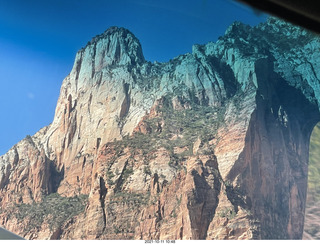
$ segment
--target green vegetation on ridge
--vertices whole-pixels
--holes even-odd
[[[53,193],[43,198],[43,201],[38,203],[34,202],[30,204],[15,204],[11,207],[7,207],[6,209],[0,209],[0,212],[5,212],[9,219],[10,218],[14,217],[20,222],[27,222],[28,224],[26,230],[27,232],[35,228],[39,228],[45,222],[50,226],[50,230],[54,230],[62,226],[67,221],[76,216],[84,211],[88,196],[86,195],[82,195],[71,197],[63,197],[57,193]]]
[[[224,119],[225,107],[223,106],[216,108],[204,105],[200,105],[195,103],[190,102],[190,104],[181,98],[181,103],[185,102],[189,104],[187,108],[179,109],[174,109],[172,103],[172,96],[168,95],[164,100],[162,104],[157,108],[160,115],[152,118],[147,118],[143,121],[147,131],[146,133],[137,132],[130,136],[124,136],[122,140],[112,142],[116,149],[117,150],[116,155],[120,156],[125,147],[129,147],[132,156],[141,151],[145,158],[146,164],[154,154],[152,152],[162,147],[166,149],[170,155],[170,160],[169,165],[174,168],[180,169],[180,162],[193,154],[193,144],[199,137],[202,143],[206,143],[216,137],[218,129],[224,124]],[[112,182],[113,175],[108,172],[108,178],[109,182]],[[175,152],[175,148],[184,148],[181,153]],[[146,174],[151,174],[147,167],[144,170]],[[210,148],[208,151],[203,153],[213,154]]]

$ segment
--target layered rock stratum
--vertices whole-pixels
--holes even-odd
[[[303,233],[307,186],[309,141],[313,127],[320,119],[319,109],[320,89],[320,39],[311,33],[274,18],[269,18],[267,22],[254,27],[235,22],[218,41],[192,47],[192,53],[181,55],[165,63],[152,63],[145,60],[139,40],[129,31],[123,28],[113,27],[95,37],[77,53],[72,71],[63,81],[53,122],[32,136],[28,136],[14,146],[0,158],[0,225],[28,239],[301,239]]]

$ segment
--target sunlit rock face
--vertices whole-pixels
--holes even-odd
[[[319,37],[271,17],[266,23],[253,27],[236,22],[228,28],[224,36],[205,45],[194,45],[191,53],[179,56],[166,63],[150,63],[144,59],[140,43],[132,33],[124,28],[112,27],[102,34],[95,37],[77,53],[72,71],[63,81],[53,123],[20,142],[0,158],[0,225],[29,239],[301,239],[303,230],[307,180],[309,139],[313,127],[319,120],[319,49]]]

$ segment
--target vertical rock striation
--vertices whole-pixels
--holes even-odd
[[[320,120],[319,107],[320,92],[319,37],[274,18],[270,18],[266,23],[253,27],[236,22],[228,28],[224,36],[214,43],[193,46],[192,53],[181,55],[165,63],[150,63],[144,59],[141,46],[137,38],[125,28],[112,27],[102,34],[95,37],[77,53],[73,69],[63,82],[53,122],[34,135],[25,138],[0,158],[0,225],[29,239],[301,239],[303,230],[305,209],[310,135],[314,125]],[[56,211],[54,200],[65,209],[76,209],[71,217],[66,211]],[[44,211],[41,216],[34,208]]]

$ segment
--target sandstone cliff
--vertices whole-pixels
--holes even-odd
[[[132,33],[123,28],[113,27],[92,39],[86,46],[77,53],[73,69],[63,82],[53,122],[34,135],[25,138],[0,158],[0,225],[29,239],[301,239],[303,231],[308,169],[308,150],[311,131],[320,118],[319,109],[320,90],[319,37],[271,17],[267,22],[254,27],[235,22],[217,42],[204,45],[194,45],[191,53],[179,56],[166,63],[150,63],[144,59],[140,43]]]

